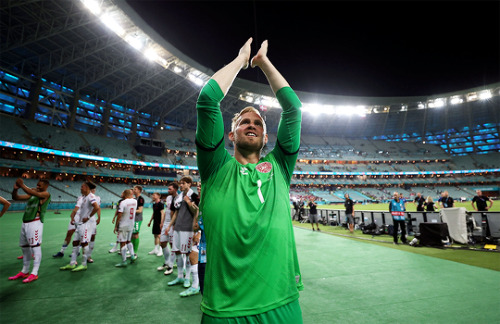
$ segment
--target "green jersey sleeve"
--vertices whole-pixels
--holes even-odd
[[[291,180],[298,155],[300,144],[301,120],[301,103],[295,92],[289,87],[285,87],[277,91],[276,96],[283,110],[281,114],[281,119],[278,128],[276,145],[272,152],[283,168],[283,173],[285,174],[289,185]]]
[[[206,180],[208,177],[230,159],[230,155],[224,147],[224,125],[221,111],[220,110],[220,103],[224,97],[224,95],[218,84],[215,80],[210,79],[201,91],[197,101],[197,127],[196,131],[197,163],[202,181]]]

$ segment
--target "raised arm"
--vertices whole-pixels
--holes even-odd
[[[241,69],[245,69],[248,67],[251,49],[252,38],[249,38],[240,50],[237,57],[232,61],[216,72],[211,78],[216,81],[221,89],[225,97],[234,80]]]
[[[283,87],[289,87],[288,83],[278,70],[275,67],[271,62],[267,56],[268,46],[268,42],[266,39],[262,44],[257,54],[252,58],[251,63],[252,68],[258,66],[262,70],[266,77],[271,88],[275,94]]]
[[[7,200],[4,198],[0,196],[0,204],[4,205],[3,206],[2,210],[0,212],[0,217],[2,217],[4,215],[11,205],[11,203]]]

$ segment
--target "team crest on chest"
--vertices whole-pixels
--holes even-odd
[[[256,166],[256,170],[262,173],[269,173],[272,169],[272,164],[269,162],[262,162]]]

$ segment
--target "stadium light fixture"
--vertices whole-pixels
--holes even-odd
[[[450,99],[450,104],[454,105],[463,103],[463,99],[459,96],[455,96]]]
[[[204,82],[204,80],[199,77],[192,72],[191,72],[187,75],[187,79],[189,80],[198,86],[202,86]]]
[[[486,100],[491,98],[492,96],[491,92],[490,90],[486,90],[479,93],[479,99],[482,100]]]
[[[106,13],[100,16],[100,20],[110,29],[114,32],[121,37],[123,37],[125,33],[125,30],[113,16],[111,13]]]
[[[472,93],[468,93],[467,96],[467,100],[468,102],[472,101],[476,101],[478,98],[478,96],[476,92],[470,92]]]
[[[178,74],[180,74],[183,70],[183,69],[176,65],[176,66],[173,67],[173,71]]]
[[[131,33],[133,34],[130,34],[125,37],[125,41],[131,45],[134,48],[138,50],[141,50],[144,45],[144,39],[141,37],[136,33]]]
[[[88,10],[92,12],[95,15],[99,15],[101,12],[101,8],[98,0],[82,0],[82,2]]]
[[[164,60],[159,57],[156,51],[152,48],[149,48],[144,51],[144,53],[145,57],[149,60],[152,61],[159,61]]]

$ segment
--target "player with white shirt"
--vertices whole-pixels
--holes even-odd
[[[90,191],[95,188],[95,184],[89,181],[83,183],[81,187],[81,191],[83,198],[81,201],[80,212],[80,219],[78,223],[76,223],[73,217],[72,221],[76,226],[75,236],[73,242],[73,249],[71,257],[71,263],[60,268],[60,270],[70,270],[74,272],[82,271],[87,269],[87,264],[89,253],[89,244],[93,229],[92,228],[92,223],[91,218],[98,212],[100,208],[94,194]],[[76,267],[76,261],[80,247],[82,248],[82,264]]]
[[[188,289],[191,285],[190,276],[191,266],[189,258],[189,255],[191,251],[193,234],[193,222],[195,211],[193,207],[194,203],[192,197],[194,193],[192,189],[190,188],[192,184],[192,178],[188,176],[185,176],[180,179],[179,184],[181,192],[175,199],[174,202],[175,212],[168,226],[167,231],[174,227],[174,231],[172,245],[172,249],[176,254],[176,260],[178,272],[177,278],[167,283],[170,286],[181,284]],[[184,278],[182,267],[184,262],[183,259],[183,255],[185,255],[186,261],[185,267],[186,271],[186,278]]]
[[[162,226],[160,238],[160,245],[162,249],[164,257],[164,261],[163,265],[157,268],[158,271],[164,271],[164,275],[170,275],[173,271],[173,264],[175,257],[175,253],[171,251],[169,247],[172,243],[173,234],[174,228],[170,227],[169,231],[167,232],[168,227],[175,210],[173,202],[177,196],[178,184],[174,182],[168,183],[168,194],[165,205],[166,207],[166,211],[161,222]]]
[[[77,202],[71,214],[65,239],[61,248],[60,251],[53,255],[54,258],[59,258],[64,256],[64,252],[71,242],[72,237],[76,229],[76,227],[75,223],[78,223],[80,219],[80,210],[81,202],[84,197],[83,196],[79,196],[77,200]],[[71,220],[74,219],[74,222]]]
[[[90,223],[89,225],[91,229],[91,239],[89,245],[89,254],[87,260],[88,263],[92,263],[94,262],[91,256],[94,248],[95,242],[96,233],[97,225],[99,225],[101,218],[101,213],[100,208],[99,209],[96,214],[97,214],[97,218],[95,217],[91,217],[89,221]],[[99,206],[100,207],[101,202],[101,198],[95,194],[96,192],[96,188],[95,188],[91,190],[92,194],[94,194],[96,200]]]
[[[134,192],[130,189],[126,189],[123,193],[124,200],[119,203],[114,233],[118,235],[118,239],[120,242],[120,249],[122,258],[122,262],[115,265],[117,267],[127,267],[126,257],[127,259],[126,252],[128,248],[131,256],[131,263],[135,262],[137,258],[134,252],[134,248],[131,242],[132,234],[134,229],[136,212],[137,210],[137,201],[134,197]]]

